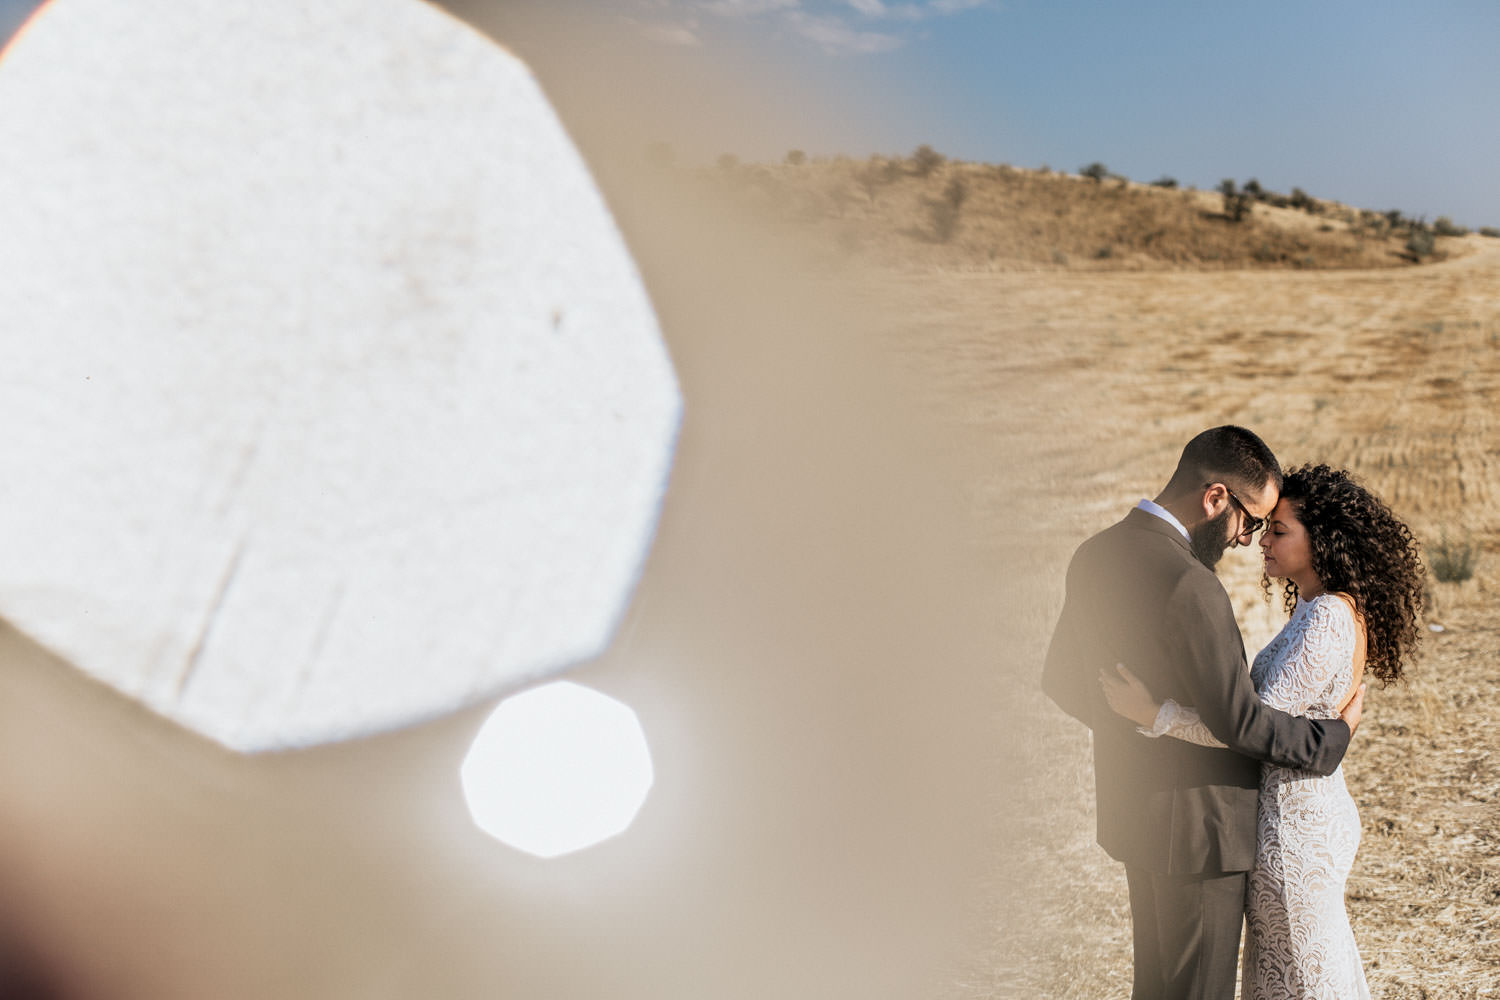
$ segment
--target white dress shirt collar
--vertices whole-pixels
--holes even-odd
[[[1159,517],[1177,529],[1183,537],[1191,542],[1190,536],[1187,530],[1173,514],[1165,508],[1149,499],[1143,499],[1137,504],[1137,508]]]

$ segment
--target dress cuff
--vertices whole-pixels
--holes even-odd
[[[1178,718],[1181,709],[1172,699],[1166,699],[1159,709],[1152,727],[1137,727],[1138,732],[1150,738],[1157,738],[1169,732]]]

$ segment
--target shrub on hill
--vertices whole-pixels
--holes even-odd
[[[874,206],[879,188],[894,182],[902,173],[900,165],[893,161],[873,157],[856,172],[855,179],[866,195],[870,204]]]
[[[1151,182],[1151,186],[1168,189],[1176,189],[1178,186],[1178,182],[1175,178],[1168,176],[1164,176]]]
[[[1321,212],[1323,206],[1299,187],[1293,187],[1288,203],[1289,207],[1303,210],[1311,214],[1317,214]]]
[[[1478,231],[1480,235],[1493,238],[1500,238],[1500,228],[1488,226],[1484,227],[1481,227]]]
[[[1103,163],[1097,161],[1079,169],[1080,176],[1091,179],[1096,183],[1100,183],[1110,176],[1108,169]]]
[[[788,151],[785,158],[785,162],[789,165],[794,166],[800,166],[806,162],[806,155],[804,151],[799,149],[793,149]]]
[[[1234,222],[1241,222],[1250,213],[1252,205],[1252,194],[1247,190],[1243,191],[1238,189],[1236,183],[1233,179],[1224,179],[1218,189],[1223,198],[1224,215]]]
[[[1458,237],[1468,235],[1469,231],[1467,228],[1454,224],[1449,216],[1441,216],[1433,223],[1433,230],[1437,236]]]
[[[924,144],[918,147],[911,156],[910,165],[911,173],[919,177],[927,177],[935,170],[946,162],[946,157],[936,151],[929,145]]]
[[[1380,237],[1384,236],[1388,228],[1388,220],[1384,214],[1373,210],[1361,209],[1351,224],[1360,235],[1368,234]]]
[[[948,183],[941,198],[927,199],[926,203],[935,242],[946,243],[951,239],[957,227],[961,207],[967,197],[967,190],[961,178],[954,177]]]
[[[1424,227],[1419,227],[1411,230],[1405,245],[1406,250],[1419,260],[1431,255],[1435,246],[1435,237],[1432,231]]]

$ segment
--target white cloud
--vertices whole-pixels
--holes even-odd
[[[749,19],[766,18],[815,43],[828,52],[870,54],[889,52],[901,47],[913,35],[914,25],[931,18],[944,17],[995,4],[996,0],[681,0],[679,6],[728,18]],[[679,44],[699,44],[697,25],[690,20],[687,31],[655,32],[654,37]],[[883,31],[863,30],[860,24],[880,20],[887,28]],[[846,17],[829,12],[840,8],[850,11],[856,21],[852,25]],[[660,4],[663,0],[636,0],[640,3]]]
[[[794,9],[800,7],[800,0],[713,0],[701,5],[702,9],[715,14],[733,17],[748,17],[778,11]]]
[[[928,10],[917,3],[904,3],[893,6],[887,6],[886,11],[886,17],[895,20],[916,21],[924,19],[928,14]]]
[[[924,3],[915,0],[899,3],[888,3],[884,0],[842,0],[846,4],[865,17],[914,22],[934,17],[944,17],[990,5],[991,0],[928,0]]]
[[[684,24],[659,24],[643,26],[642,33],[649,39],[665,44],[683,46],[696,46],[701,44],[701,40],[691,26]]]
[[[865,54],[888,52],[900,47],[903,41],[900,37],[890,34],[862,31],[851,28],[838,18],[834,17],[808,15],[800,11],[787,15],[787,21],[798,34],[817,43],[829,52],[851,52]]]

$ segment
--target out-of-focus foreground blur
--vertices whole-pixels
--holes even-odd
[[[67,997],[132,1000],[381,997],[947,997],[959,989],[993,900],[1004,724],[998,714],[1003,585],[976,555],[971,482],[959,431],[932,414],[930,384],[903,368],[870,306],[848,291],[847,276],[814,267],[801,247],[646,162],[653,102],[627,103],[628,76],[587,77],[588,45],[569,48],[570,24],[537,6],[451,5],[530,63],[602,186],[656,305],[684,393],[684,424],[659,530],[629,613],[607,654],[568,675],[633,707],[650,743],[656,784],[631,829],[598,847],[546,862],[517,853],[478,832],[463,804],[458,767],[489,706],[384,736],[295,753],[240,757],[190,735],[87,680],[9,627],[0,637],[0,923],[9,953]]]

